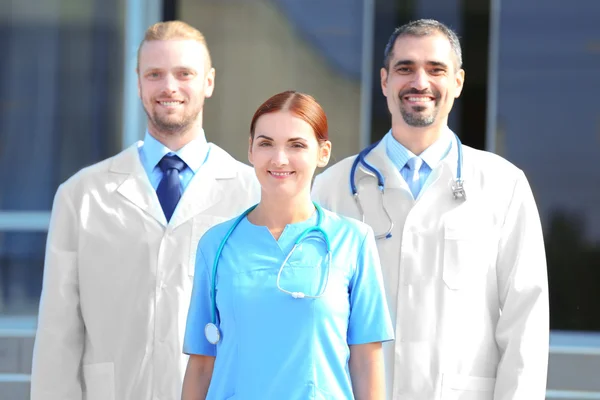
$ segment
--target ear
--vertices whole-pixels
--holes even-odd
[[[461,68],[456,74],[456,85],[455,98],[459,97],[462,91],[464,84],[465,75],[465,71]]]
[[[381,87],[383,95],[387,97],[387,83],[388,73],[386,69],[382,67],[380,71]]]
[[[252,147],[253,141],[251,136],[249,139],[248,156],[248,160],[250,163],[250,164],[254,165],[253,160]]]
[[[206,98],[210,98],[212,96],[214,89],[215,80],[215,76],[216,72],[214,68],[210,68],[205,78],[205,90],[204,88]]]
[[[331,143],[330,141],[326,141],[319,144],[319,150],[317,166],[321,168],[326,167],[330,159],[331,153]]]

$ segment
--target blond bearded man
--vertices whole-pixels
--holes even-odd
[[[56,193],[48,236],[43,285],[34,353],[31,389],[31,400],[171,400],[180,398],[187,357],[182,352],[184,329],[192,286],[197,242],[204,232],[217,223],[231,218],[258,201],[260,190],[252,168],[238,162],[214,144],[207,143],[202,126],[204,100],[213,94],[215,75],[204,37],[198,30],[182,22],[172,21],[153,25],[147,31],[138,52],[139,95],[147,115],[147,131],[144,139],[117,155],[80,171],[61,185]]]

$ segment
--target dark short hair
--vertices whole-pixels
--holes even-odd
[[[430,19],[420,19],[415,21],[412,21],[395,29],[389,39],[384,51],[384,68],[389,72],[389,65],[390,61],[393,56],[393,48],[397,40],[401,36],[406,36],[423,37],[437,32],[441,33],[447,38],[450,43],[451,47],[455,54],[458,68],[462,68],[462,54],[460,42],[456,33],[446,25],[438,21]]]

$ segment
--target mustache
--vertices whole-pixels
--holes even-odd
[[[413,94],[420,95],[425,95],[433,97],[437,100],[441,97],[440,92],[438,91],[432,91],[427,89],[423,90],[418,90],[414,88],[410,88],[399,92],[398,97],[401,98],[407,95]]]

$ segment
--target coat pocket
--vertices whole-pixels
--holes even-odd
[[[495,378],[479,377],[466,375],[448,374],[443,374],[442,381],[442,400],[493,400],[493,396],[496,380]]]
[[[467,287],[479,277],[485,275],[490,265],[490,261],[493,257],[495,252],[489,231],[461,228],[456,229],[450,226],[446,226],[444,232],[443,267],[443,280],[448,288],[452,290],[458,290]]]
[[[115,400],[114,364],[110,362],[106,363],[100,363],[85,365],[83,367],[84,395],[83,400]]]

